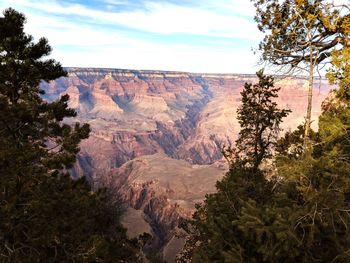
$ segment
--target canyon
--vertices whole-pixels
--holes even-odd
[[[215,183],[227,172],[228,166],[221,153],[222,147],[233,145],[240,128],[236,118],[236,111],[240,104],[240,94],[246,82],[256,82],[256,76],[248,74],[204,74],[180,72],[85,68],[67,68],[68,76],[48,83],[42,83],[41,87],[45,92],[44,98],[50,102],[65,94],[70,96],[69,106],[77,111],[77,117],[66,122],[76,122],[89,123],[92,130],[90,137],[81,143],[77,163],[71,172],[73,177],[87,176],[90,182],[97,186],[106,186],[116,192],[129,207],[123,220],[130,236],[135,237],[144,232],[150,233],[153,237],[148,249],[152,252],[159,251],[162,258],[168,262],[174,262],[176,254],[183,244],[178,225],[181,220],[190,218],[196,203],[201,202],[208,193],[215,192]],[[276,86],[281,88],[277,101],[280,107],[292,110],[291,114],[283,121],[283,131],[293,130],[305,120],[308,81],[302,77],[296,78],[284,76],[276,78]],[[319,78],[315,82],[313,102],[312,127],[317,130],[317,118],[321,112],[321,104],[331,88],[325,79]]]

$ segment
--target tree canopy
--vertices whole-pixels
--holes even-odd
[[[265,35],[258,48],[262,51],[262,59],[275,65],[288,67],[290,69],[301,68],[306,65],[310,63],[317,65],[330,58],[334,50],[339,50],[350,45],[349,34],[350,11],[349,6],[345,5],[335,4],[330,1],[322,0],[311,1],[309,0],[252,0],[256,8],[256,14],[255,19],[258,24],[258,27]]]
[[[350,230],[350,149],[349,145],[350,119],[347,72],[342,72],[343,78],[337,79],[339,89],[333,91],[323,105],[323,110],[319,120],[319,132],[312,132],[311,138],[317,146],[313,148],[311,154],[306,156],[299,154],[303,131],[302,125],[295,131],[287,133],[276,145],[278,153],[275,157],[275,174],[269,174],[259,169],[253,169],[232,164],[230,169],[221,181],[217,182],[217,193],[207,195],[203,203],[198,205],[189,228],[190,236],[185,247],[186,252],[180,262],[185,262],[189,258],[194,262],[342,262],[349,262]]]
[[[274,81],[273,77],[264,75],[263,70],[257,71],[258,83],[254,84],[250,83],[245,83],[244,88],[241,94],[242,105],[237,109],[237,118],[241,127],[236,144],[237,160],[241,161],[244,165],[247,164],[255,169],[257,169],[263,160],[271,156],[271,150],[275,144],[280,130],[279,126],[283,118],[289,114],[290,110],[284,109],[279,109],[276,102],[274,99],[278,97],[278,92],[280,88],[274,88]]]
[[[258,80],[257,84],[246,83],[242,92],[242,105],[237,111],[241,129],[238,140],[236,142],[237,148],[230,163],[230,169],[221,181],[216,184],[218,192],[207,196],[203,204],[197,205],[196,211],[190,224],[190,231],[193,236],[194,244],[201,244],[197,247],[192,244],[194,262],[264,262],[264,254],[257,249],[265,241],[263,232],[250,234],[250,225],[246,229],[242,223],[248,220],[242,216],[247,209],[262,208],[273,200],[273,192],[274,182],[266,180],[264,172],[259,169],[260,163],[271,156],[270,151],[275,145],[279,126],[283,118],[291,111],[278,108],[276,102],[272,101],[277,97],[279,88],[275,88],[273,78],[263,74],[263,71],[257,72]]]
[[[312,105],[312,92],[314,84],[314,74],[318,73],[321,68],[331,62],[331,58],[342,52],[350,46],[350,9],[348,5],[335,4],[334,2],[323,0],[310,1],[308,0],[252,0],[256,8],[256,14],[255,19],[258,24],[258,27],[265,35],[264,39],[260,42],[259,49],[262,53],[262,60],[271,64],[285,69],[284,73],[296,70],[306,71],[309,76],[309,87],[304,139],[304,149],[309,151],[311,146],[309,142],[310,138],[311,115]]]
[[[90,129],[88,125],[77,123],[72,127],[62,122],[63,119],[76,116],[75,111],[69,108],[67,104],[69,97],[66,95],[51,103],[44,101],[41,96],[44,92],[40,89],[39,82],[53,80],[67,74],[56,60],[45,58],[52,52],[47,39],[41,38],[37,43],[33,42],[33,37],[24,33],[25,16],[10,8],[4,11],[4,17],[0,18],[0,220],[0,262],[110,262],[121,260],[136,261],[136,243],[129,240],[119,222],[121,212],[119,203],[109,199],[105,190],[93,191],[83,178],[74,182],[66,171],[72,167],[79,149],[78,145],[81,140],[88,137]]]

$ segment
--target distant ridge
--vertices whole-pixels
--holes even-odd
[[[131,217],[138,216],[139,220],[133,220],[132,228],[139,229],[139,222],[147,222],[155,240],[155,250],[169,251],[176,248],[172,242],[176,228],[182,218],[190,218],[196,203],[201,202],[207,193],[215,192],[215,183],[228,168],[222,156],[222,145],[232,145],[238,136],[239,124],[236,118],[236,112],[241,103],[240,94],[245,82],[257,82],[257,77],[253,74],[232,74],[194,73],[175,71],[67,67],[68,77],[64,77],[48,83],[41,83],[47,100],[54,101],[65,93],[70,96],[69,106],[77,111],[77,118],[71,123],[80,122],[89,123],[92,130],[90,137],[81,143],[77,163],[72,171],[74,177],[85,175],[93,182],[108,184],[120,197],[136,211]],[[286,131],[293,130],[304,121],[308,83],[307,79],[287,77],[283,79],[280,75],[276,82],[276,87],[282,87],[276,101],[280,107],[291,109],[292,113],[286,119],[282,127]],[[317,128],[317,118],[321,112],[321,105],[331,88],[327,81],[319,81],[314,87],[320,91],[314,93],[313,104],[313,125]]]
[[[122,74],[129,73],[137,75],[149,75],[158,74],[166,76],[173,75],[196,76],[209,77],[213,76],[214,77],[236,77],[240,76],[240,77],[244,76],[249,77],[255,77],[255,74],[250,74],[228,73],[197,73],[181,71],[177,71],[157,70],[142,70],[126,69],[110,68],[106,68],[84,67],[65,67],[65,71],[66,70],[73,73],[80,72],[94,72],[99,71],[102,73],[120,73]]]
[[[173,77],[186,76],[201,77],[212,78],[231,78],[235,79],[239,77],[240,78],[255,78],[257,74],[245,73],[246,74],[238,73],[198,73],[182,71],[157,70],[138,70],[132,69],[110,68],[86,67],[63,67],[69,73],[89,73],[98,71],[103,74],[107,74],[110,73],[118,75],[128,74],[132,74],[136,76],[163,75],[163,77],[170,77],[175,76]],[[298,76],[283,75],[279,75],[275,74],[273,78],[280,79],[287,78],[308,80],[308,76],[296,75]],[[324,76],[318,77],[320,76],[314,76],[315,79],[327,80]]]

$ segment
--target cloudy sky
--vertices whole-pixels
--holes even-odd
[[[194,72],[231,73],[254,73],[257,69],[258,56],[253,54],[252,49],[256,48],[262,37],[253,21],[254,9],[249,0],[95,0],[0,0],[0,9],[11,7],[24,13],[27,18],[26,31],[31,34],[37,39],[42,36],[47,37],[53,49],[52,56],[66,66],[142,69],[174,70]]]

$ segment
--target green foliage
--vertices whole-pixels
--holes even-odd
[[[350,169],[350,163],[324,155],[318,157],[298,158],[285,158],[282,162],[278,162],[278,173],[276,178],[267,180],[262,172],[258,170],[247,170],[247,168],[231,168],[222,181],[217,184],[218,192],[207,196],[204,203],[198,206],[192,222],[194,229],[192,233],[200,244],[194,251],[193,262],[345,262],[349,262],[350,230]]]
[[[241,91],[242,100],[242,104],[237,111],[237,118],[241,127],[238,138],[236,142],[236,148],[234,153],[235,157],[234,162],[239,163],[244,166],[246,165],[257,170],[263,159],[271,157],[271,148],[275,145],[278,134],[280,130],[279,126],[283,118],[287,116],[291,110],[279,109],[276,102],[274,100],[278,95],[279,88],[274,88],[274,81],[273,77],[264,75],[263,70],[261,70],[256,73],[259,80],[257,84],[246,83],[242,92]]]
[[[255,171],[248,176],[246,171],[231,170],[218,185],[218,193],[206,197],[205,203],[197,208],[193,223],[197,231],[198,239],[201,243],[200,247],[194,252],[193,262],[316,262],[347,262],[350,240],[348,227],[350,222],[348,201],[344,197],[348,195],[349,187],[349,180],[340,176],[349,171],[349,167],[339,166],[339,163],[333,163],[324,159],[316,160],[291,161],[280,176],[287,174],[288,178],[276,189],[273,181],[267,181]],[[341,188],[346,189],[346,193],[336,191]],[[234,179],[242,176],[248,181]],[[260,178],[258,181],[251,178]],[[315,185],[310,185],[311,181]]]
[[[331,60],[332,64],[332,68],[328,71],[326,75],[332,84],[339,84],[340,88],[338,92],[337,91],[337,96],[340,96],[345,99],[345,98],[349,98],[349,94],[350,76],[350,46],[348,45],[342,49],[338,50],[333,50]],[[346,26],[348,27],[350,31],[350,25]]]
[[[125,260],[129,262],[137,261],[136,254],[137,241],[129,241],[126,237],[125,229],[120,225],[119,220],[121,213],[120,202],[111,202],[105,190],[93,192],[84,178],[74,181],[67,175],[44,177],[36,175],[37,184],[32,182],[31,191],[26,191],[26,198],[21,199],[23,208],[7,202],[2,205],[1,228],[0,238],[1,242],[2,262],[114,262],[118,260]],[[24,180],[34,180],[26,174]]]
[[[304,125],[299,125],[296,130],[286,132],[284,136],[277,141],[275,149],[278,158],[291,158],[298,159],[302,156],[304,151],[303,148],[303,144],[305,132]],[[312,130],[310,130],[310,138],[313,145],[315,154],[318,152],[320,142],[319,133]]]
[[[340,45],[344,46],[348,45],[349,29],[349,9],[345,6],[333,4],[328,1],[320,0],[316,1],[302,0],[252,0],[256,8],[256,14],[255,19],[258,24],[258,29],[266,35],[258,47],[262,52],[262,59],[278,66],[286,66],[290,69],[294,69],[302,67],[306,64],[312,64],[317,66],[321,62],[326,61],[333,51],[338,49]]]
[[[349,257],[348,247],[350,246],[349,230],[350,218],[349,201],[350,181],[348,176],[350,171],[349,163],[330,159],[326,155],[316,159],[309,158],[300,160],[287,162],[279,167],[280,175],[285,179],[284,186],[293,187],[295,194],[289,197],[294,204],[294,211],[287,217],[293,218],[294,233],[303,247],[301,258],[302,262],[347,262],[345,259]]]
[[[256,239],[245,239],[245,230],[242,229],[238,221],[243,209],[247,204],[252,202],[260,206],[269,200],[271,195],[272,184],[266,180],[261,172],[250,168],[246,168],[232,167],[222,180],[217,183],[218,193],[207,195],[203,204],[197,205],[195,215],[194,213],[192,224],[196,228],[197,240],[202,243],[195,251],[193,259],[194,262],[248,262],[250,251],[252,259],[254,256],[258,261],[261,255],[249,248],[256,246]]]
[[[25,19],[24,15],[10,8],[4,11],[4,17],[0,19],[0,190],[0,262],[114,262],[120,260],[136,261],[136,245],[126,238],[125,230],[119,224],[120,210],[120,202],[113,202],[104,190],[93,192],[83,178],[74,182],[64,171],[72,167],[79,149],[79,142],[88,136],[90,129],[87,124],[70,126],[61,122],[64,118],[77,116],[75,111],[67,107],[68,96],[63,96],[57,101],[49,103],[42,100],[39,85],[42,80],[47,81],[66,75],[60,64],[52,59],[44,59],[52,51],[46,39],[42,38],[34,44],[32,36],[25,34],[23,30]]]
[[[287,133],[277,144],[276,176],[267,180],[265,174],[258,169],[233,165],[222,181],[217,183],[217,193],[206,196],[204,203],[197,206],[191,225],[192,244],[198,244],[192,246],[193,253],[192,260],[196,262],[310,262],[350,262],[350,194],[349,123],[350,117],[347,80],[339,79],[340,89],[333,92],[329,99],[324,102],[322,115],[320,116],[318,133],[311,132],[311,137],[315,146],[311,155],[301,155],[298,147],[303,141],[304,127],[300,125],[296,131]]]
[[[193,228],[192,233],[200,244],[194,251],[193,262],[264,262],[267,257],[266,252],[262,245],[267,249],[269,249],[265,242],[273,243],[271,226],[266,227],[266,229],[258,229],[262,225],[273,222],[268,216],[260,218],[273,200],[274,181],[266,180],[264,173],[257,168],[263,160],[271,156],[271,150],[275,144],[281,121],[291,111],[277,108],[277,104],[274,100],[280,88],[274,88],[273,78],[264,75],[260,70],[257,74],[259,81],[256,85],[246,83],[242,94],[242,105],[238,110],[238,119],[242,129],[239,134],[236,153],[232,151],[235,155],[232,160],[230,170],[223,179],[216,185],[218,192],[207,196],[203,204],[198,205],[191,224]],[[283,252],[279,260],[285,260]]]
[[[338,4],[323,0],[312,1],[306,0],[251,0],[254,4],[256,8],[256,14],[255,19],[258,24],[258,27],[265,35],[264,39],[260,42],[259,49],[262,53],[262,60],[285,70],[288,74],[295,70],[301,70],[308,73],[309,77],[308,105],[307,109],[304,140],[303,144],[304,150],[304,154],[310,155],[312,151],[310,141],[312,97],[314,82],[314,74],[319,71],[320,64],[323,68],[330,62],[339,69],[340,67],[344,68],[346,64],[343,58],[349,55],[348,51],[350,44],[349,36],[350,30],[350,10],[347,4]],[[333,68],[329,73],[329,78],[334,80],[338,78],[340,71]]]
[[[350,48],[349,46],[341,51],[333,52],[332,59],[332,68],[327,75],[331,82],[339,85],[339,88],[331,92],[330,96],[322,104],[323,113],[319,120],[320,134],[324,142],[324,149],[329,156],[349,162],[350,160]]]

